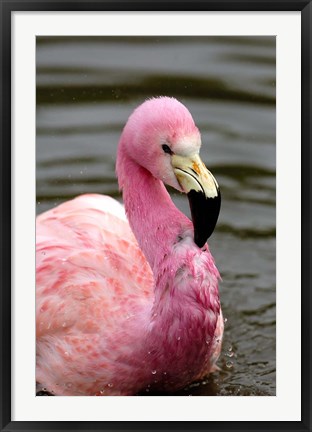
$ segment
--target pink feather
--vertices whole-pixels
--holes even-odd
[[[207,244],[200,250],[193,241],[193,227],[191,221],[175,207],[161,180],[178,188],[168,166],[160,154],[158,140],[169,140],[180,153],[186,152],[189,144],[195,152],[200,147],[200,135],[188,110],[174,98],[157,98],[145,102],[130,117],[120,139],[117,158],[117,174],[122,190],[127,218],[123,206],[110,197],[98,195],[83,195],[61,205],[37,217],[36,305],[37,349],[36,377],[40,385],[56,395],[131,395],[147,388],[172,392],[214,371],[220,353],[223,330],[223,322],[218,293],[219,274]]]

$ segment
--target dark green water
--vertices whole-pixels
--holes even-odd
[[[220,288],[221,301],[226,322],[223,349],[219,364],[221,371],[179,393],[197,395],[275,395],[275,163],[275,37],[223,37],[81,38],[41,38],[37,38],[37,213],[42,212],[81,193],[91,192],[107,194],[120,199],[114,170],[116,149],[121,131],[131,111],[147,97],[162,95],[175,96],[189,108],[202,135],[202,159],[218,180],[222,193],[222,207],[218,224],[209,244],[223,279]],[[173,192],[173,198],[177,206],[189,215],[187,198]]]

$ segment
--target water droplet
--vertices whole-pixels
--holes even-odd
[[[224,324],[226,324],[228,320],[227,318],[224,318]]]
[[[156,370],[152,370],[152,374],[154,375],[158,372]]]
[[[64,354],[65,356],[69,356],[69,355],[68,351],[65,351]]]
[[[228,361],[227,363],[226,361],[226,367],[228,368],[232,368],[233,366],[233,362],[232,361]]]
[[[101,395],[105,393],[105,390],[104,389],[100,389],[100,393]]]
[[[152,354],[151,353],[151,351],[148,351],[148,355]]]
[[[205,344],[209,344],[210,342],[211,341],[207,339],[205,342],[207,343]]]
[[[163,372],[163,375],[167,375],[167,372]]]
[[[231,344],[228,348],[228,352],[229,350],[231,352],[233,348],[232,348]]]
[[[220,339],[218,339],[220,338],[216,339],[216,343],[220,343]]]
[[[180,335],[179,337],[178,335],[177,340],[180,341],[181,339]]]
[[[63,322],[62,327],[65,328],[67,324],[66,322]]]
[[[227,352],[226,356],[232,358],[234,355],[234,353],[232,352],[228,353]]]
[[[47,388],[46,387],[42,387],[41,391],[47,391]]]
[[[108,387],[112,388],[113,386],[113,384],[111,383],[106,384],[108,385]]]
[[[150,391],[147,387],[145,391],[148,392]]]
[[[73,387],[72,386],[72,384],[73,383],[70,382],[66,383],[66,387],[69,388]]]

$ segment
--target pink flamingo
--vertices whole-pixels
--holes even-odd
[[[83,195],[44,213],[37,218],[37,295],[36,299],[37,349],[36,378],[40,385],[56,395],[128,395],[147,390],[175,391],[203,377],[217,368],[216,363],[220,353],[223,330],[223,321],[218,292],[219,274],[206,242],[215,227],[220,207],[220,195],[218,185],[199,157],[201,143],[200,134],[188,110],[176,98],[160,97],[146,101],[132,113],[122,133],[117,153],[117,175],[122,191],[127,219],[122,205],[110,197],[97,195]],[[175,207],[165,187],[165,183],[188,195],[193,223]]]

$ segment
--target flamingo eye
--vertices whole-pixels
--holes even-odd
[[[172,155],[173,153],[169,146],[167,144],[163,144],[162,147],[162,148],[164,152],[169,154]]]

